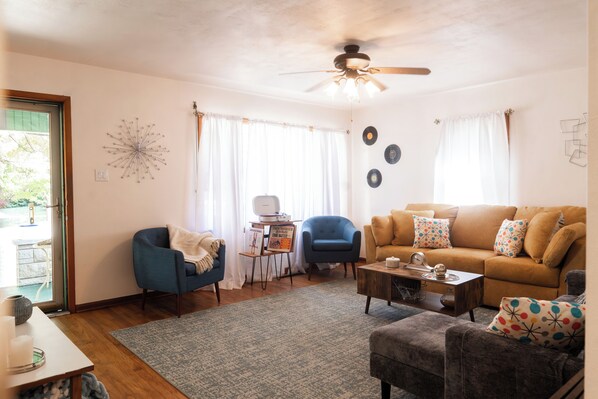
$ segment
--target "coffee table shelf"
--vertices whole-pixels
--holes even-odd
[[[391,302],[400,303],[412,307],[449,315],[455,317],[468,312],[473,322],[473,309],[481,305],[483,296],[483,275],[452,270],[449,272],[458,276],[459,280],[433,280],[422,277],[424,272],[404,268],[405,264],[398,268],[386,268],[384,261],[358,267],[357,271],[358,293],[367,296],[365,313],[368,313],[371,297]],[[405,300],[401,297],[397,289],[393,289],[393,282],[398,279],[425,282],[425,297],[417,301]],[[441,296],[450,288],[454,291],[455,303],[454,307],[445,307],[440,301]]]

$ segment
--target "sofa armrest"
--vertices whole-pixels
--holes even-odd
[[[567,294],[570,295],[575,295],[579,296],[585,291],[586,287],[586,279],[585,270],[571,270],[566,274]]]
[[[568,272],[572,270],[585,270],[586,266],[586,237],[582,237],[572,243],[566,255],[561,268],[560,281],[558,292],[559,296],[567,294],[567,288],[566,277]]]
[[[445,359],[445,399],[478,398],[548,398],[579,370],[583,368],[583,361],[573,356],[553,350],[534,345],[523,344],[515,340],[499,336],[485,331],[486,326],[475,323],[468,323],[448,328],[445,337],[446,352]]]
[[[364,232],[366,255],[366,264],[376,263],[376,245],[373,234],[372,230],[371,225],[364,225]]]
[[[184,257],[182,252],[168,248],[164,248],[153,245],[147,240],[134,237],[133,242],[133,255],[134,271],[137,284],[140,288],[155,290],[172,293],[179,293],[183,291],[184,287],[185,276]]]

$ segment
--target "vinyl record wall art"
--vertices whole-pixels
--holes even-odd
[[[366,145],[373,145],[376,141],[378,137],[378,133],[375,127],[371,126],[369,126],[365,128],[363,132],[362,137],[363,140]]]
[[[401,150],[399,146],[395,144],[391,144],[385,149],[384,156],[385,160],[390,164],[394,164],[398,162],[400,160],[401,156]]]
[[[367,181],[369,186],[373,188],[377,188],[380,185],[382,181],[382,177],[380,171],[377,169],[372,169],[368,172],[367,177]]]

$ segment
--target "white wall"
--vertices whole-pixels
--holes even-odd
[[[598,269],[595,261],[598,257],[598,2],[591,0],[588,4],[588,31],[589,53],[588,69],[589,83],[588,87],[589,93],[589,112],[590,116],[589,131],[590,146],[589,150],[590,162],[588,166],[588,206],[587,269],[586,287],[588,294],[587,301],[592,306],[598,302]],[[594,375],[590,370],[598,369],[598,313],[595,308],[589,307],[587,315],[586,332],[586,376]],[[594,378],[585,378],[585,398],[598,398],[598,380]]]
[[[250,95],[175,81],[13,53],[7,53],[5,86],[8,89],[47,93],[70,96],[72,103],[74,215],[76,282],[76,303],[81,304],[139,293],[132,270],[131,237],[137,230],[172,223],[192,228],[194,223],[192,182],[195,121],[191,107],[195,99],[200,111],[221,113],[263,119],[344,129],[348,128],[349,118],[346,111]],[[105,167],[113,159],[102,147],[111,143],[106,132],[117,133],[121,119],[132,120],[137,116],[143,124],[155,123],[157,131],[167,135],[163,142],[170,151],[166,156],[168,165],[155,174],[155,180],[138,183],[131,179],[120,179],[118,169],[109,168],[110,182],[95,182],[93,169]]]
[[[353,126],[353,216],[359,227],[369,223],[371,216],[388,214],[391,209],[403,209],[408,202],[433,202],[433,164],[441,127],[433,123],[434,119],[512,108],[516,111],[511,116],[511,203],[515,205],[586,205],[586,169],[569,163],[564,154],[564,142],[560,129],[559,120],[580,117],[583,112],[587,112],[587,68],[578,69],[510,80],[472,88],[413,98],[406,98],[356,111]],[[387,164],[383,156],[386,146],[393,143],[400,146],[402,154],[400,161],[394,165]],[[369,125],[376,127],[379,137],[374,145],[366,147],[361,138],[362,131]],[[380,169],[383,179],[381,186],[375,189],[370,188],[366,181],[367,172],[372,168]]]

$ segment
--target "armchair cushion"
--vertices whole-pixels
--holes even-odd
[[[314,251],[347,251],[352,249],[352,242],[342,239],[314,239],[312,243],[312,247]]]

